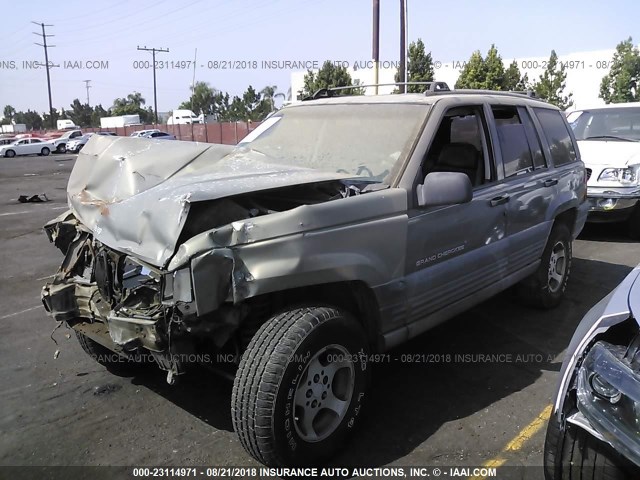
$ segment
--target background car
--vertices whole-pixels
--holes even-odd
[[[163,139],[166,140],[176,140],[176,136],[165,132],[158,131],[154,132],[148,133],[142,136],[145,138]]]
[[[96,135],[107,136],[118,136],[117,134],[113,132],[101,131],[99,132],[95,132]]]
[[[46,156],[50,154],[54,147],[52,143],[38,138],[25,138],[16,141],[8,145],[3,145],[0,149],[0,156],[11,157],[22,155],[38,154]]]
[[[640,266],[637,266],[617,288],[598,303],[584,316],[570,343],[561,369],[560,382],[555,398],[554,409],[548,424],[544,450],[545,480],[593,479],[598,480],[640,479]]]
[[[158,129],[149,129],[147,130],[141,130],[134,132],[130,134],[130,137],[142,137],[150,133],[156,132],[160,132],[159,131]]]
[[[88,133],[84,135],[73,139],[67,142],[66,147],[66,151],[69,152],[75,153],[79,152],[82,148],[95,133]]]
[[[68,142],[73,139],[82,136],[83,134],[81,130],[71,130],[73,131],[68,131],[63,134],[58,138],[53,141],[54,151],[57,153],[62,153],[66,152],[66,147]]]
[[[20,139],[18,139],[14,137],[11,137],[7,138],[0,138],[0,145],[8,145],[13,143]]]
[[[566,115],[578,142],[580,151],[587,169],[588,179],[589,222],[627,222],[629,235],[635,239],[640,239],[640,128],[640,102],[619,104],[618,103],[573,111]]]

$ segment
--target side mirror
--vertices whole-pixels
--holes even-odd
[[[466,203],[470,202],[473,197],[472,186],[469,178],[466,174],[457,172],[432,172],[426,176],[423,184],[417,186],[418,206],[425,207],[451,205]]]

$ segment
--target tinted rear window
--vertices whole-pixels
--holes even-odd
[[[559,166],[576,161],[577,157],[575,148],[566,123],[560,111],[541,108],[534,108],[535,113],[541,125],[550,147],[550,152],[555,166]]]

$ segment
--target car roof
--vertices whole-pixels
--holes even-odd
[[[303,105],[352,104],[420,104],[431,105],[443,99],[463,99],[467,102],[483,102],[488,100],[493,102],[520,105],[527,104],[532,106],[559,109],[553,105],[539,99],[533,98],[523,94],[512,92],[503,92],[488,90],[453,90],[447,91],[429,92],[425,94],[418,93],[371,95],[339,95],[294,103],[282,109],[294,108]]]

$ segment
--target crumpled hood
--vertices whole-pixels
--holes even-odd
[[[82,149],[70,176],[67,193],[70,207],[76,217],[93,232],[95,238],[113,249],[130,254],[154,266],[163,267],[176,250],[176,244],[186,220],[191,203],[285,186],[346,178],[348,175],[273,164],[270,158],[256,151],[230,146],[177,141],[171,142],[129,137],[111,137],[94,135]]]
[[[640,163],[640,142],[610,141],[588,140],[578,141],[578,145],[582,159],[586,166],[595,165],[607,165],[615,168],[624,167],[630,164]]]

